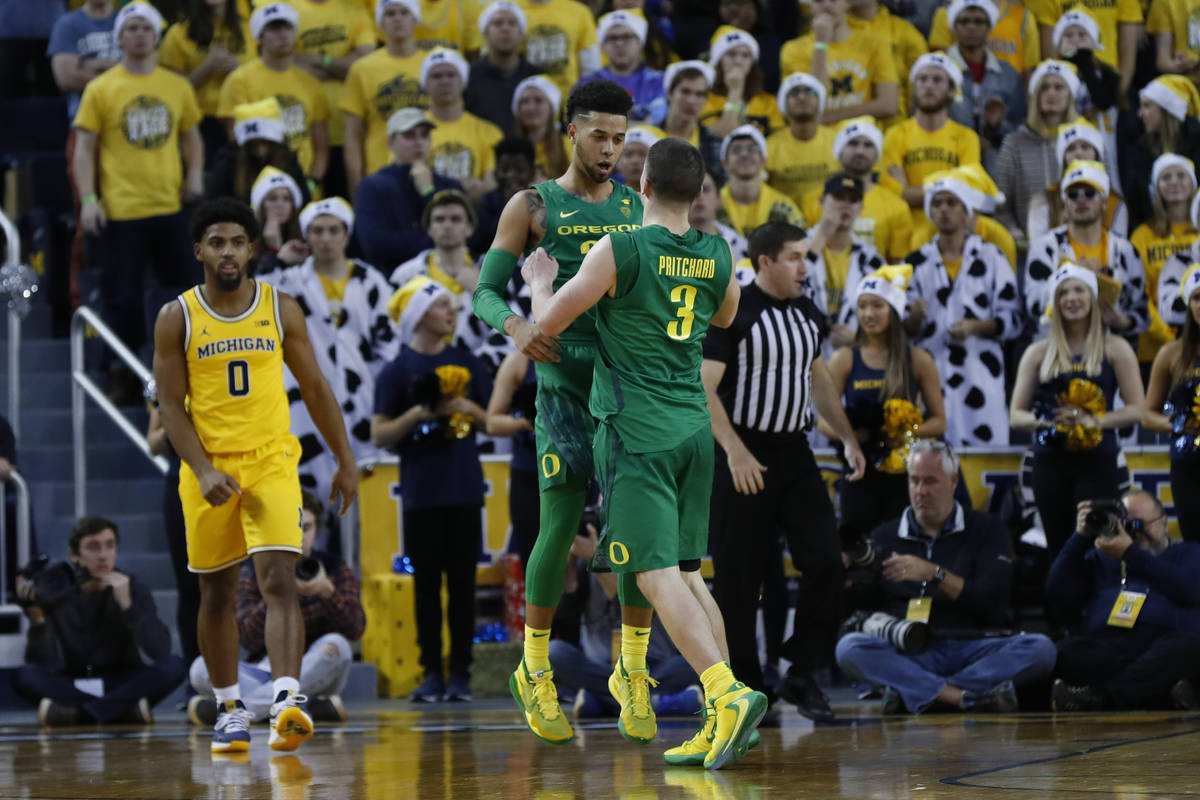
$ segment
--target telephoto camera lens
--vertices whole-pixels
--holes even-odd
[[[299,580],[306,581],[311,580],[319,574],[320,570],[320,562],[315,558],[311,556],[303,556],[295,563],[295,572],[296,576]]]
[[[883,612],[876,612],[864,618],[861,628],[862,632],[888,641],[899,653],[910,654],[922,653],[930,644],[930,629],[926,623],[910,620],[903,620]]]

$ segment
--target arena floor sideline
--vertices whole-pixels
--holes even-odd
[[[356,703],[345,726],[325,726],[294,755],[277,755],[266,748],[266,730],[258,726],[250,754],[237,757],[210,756],[207,732],[188,727],[182,714],[160,708],[155,728],[40,730],[32,714],[7,715],[0,729],[0,798],[75,800],[96,798],[262,800],[436,799],[625,800],[765,800],[773,798],[1111,798],[1130,799],[1200,797],[1200,714],[1180,712],[1104,714],[933,715],[879,718],[878,703],[859,703],[842,694],[834,697],[839,723],[816,727],[787,707],[762,734],[762,745],[737,764],[717,772],[663,765],[660,752],[694,732],[694,718],[662,719],[657,742],[641,747],[624,741],[610,721],[580,725],[575,742],[561,748],[544,745],[527,733],[511,703],[500,700],[415,707],[404,701]]]

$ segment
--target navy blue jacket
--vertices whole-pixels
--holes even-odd
[[[1091,540],[1077,534],[1070,537],[1050,568],[1046,584],[1046,596],[1050,605],[1067,624],[1079,625],[1084,633],[1103,631],[1121,588],[1121,561],[1126,564],[1126,589],[1146,593],[1147,597],[1135,626],[1151,626],[1200,634],[1200,544],[1176,541],[1157,556],[1136,546],[1130,546],[1120,561],[1096,549]]]
[[[386,275],[390,275],[396,267],[414,257],[423,250],[433,247],[433,243],[421,225],[421,217],[428,200],[417,191],[411,179],[409,166],[392,164],[363,179],[357,189],[354,199],[355,221],[355,234],[364,259]],[[459,182],[435,172],[433,178],[435,192],[447,189],[464,190]]]

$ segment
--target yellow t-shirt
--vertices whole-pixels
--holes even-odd
[[[180,210],[183,174],[178,135],[193,128],[202,118],[193,88],[186,79],[162,67],[147,75],[134,75],[119,64],[87,83],[74,122],[75,127],[95,133],[98,141],[99,191],[108,219],[119,221],[171,214]]]
[[[824,248],[822,252],[825,268],[826,295],[827,301],[827,313],[835,319],[841,308],[842,298],[846,288],[847,277],[849,272],[851,248],[847,247],[844,251],[838,252],[832,251],[828,248]]]
[[[543,141],[534,142],[535,149],[535,173],[549,179],[553,179],[562,173],[562,169],[551,168],[547,151],[547,146]],[[568,136],[562,135],[562,142],[563,154],[568,165],[571,159],[573,146]]]
[[[919,31],[908,21],[894,15],[885,7],[880,5],[875,17],[871,20],[862,19],[851,14],[847,15],[847,23],[852,31],[865,31],[885,42],[890,42],[899,86],[899,111],[894,119],[897,123],[907,117],[911,90],[908,74],[918,58],[929,51],[926,41]]]
[[[1173,254],[1188,251],[1200,235],[1188,222],[1173,223],[1167,237],[1157,237],[1149,224],[1141,224],[1130,237],[1130,241],[1137,251],[1145,269],[1145,292],[1149,299],[1150,323],[1148,330],[1139,336],[1138,347],[1138,357],[1140,362],[1151,362],[1161,347],[1174,339],[1174,331],[1159,316],[1157,308],[1157,280],[1164,264]]]
[[[913,250],[910,243],[913,226],[912,214],[907,204],[899,196],[877,184],[865,194],[862,211],[854,226],[854,234],[861,239],[873,243],[876,250],[891,263],[897,263]]]
[[[947,120],[944,126],[936,132],[923,130],[914,117],[888,129],[884,138],[883,154],[878,165],[880,172],[885,175],[888,166],[895,164],[900,165],[904,172],[909,186],[921,186],[929,175],[939,171],[967,164],[980,163],[980,144],[977,134],[972,130],[952,120]],[[924,211],[913,210],[914,220],[924,219]]]
[[[1120,23],[1143,23],[1143,11],[1139,0],[1027,0],[1027,6],[1035,15],[1039,25],[1053,28],[1057,21],[1065,12],[1079,8],[1089,13],[1096,20],[1100,33],[1100,43],[1104,49],[1095,52],[1095,56],[1114,68],[1118,68],[1118,35]]]
[[[766,136],[782,128],[786,123],[779,111],[776,96],[760,91],[747,103],[746,122],[755,125]],[[699,123],[706,125],[717,120],[723,115],[726,96],[710,93],[707,101],[699,116]]]
[[[792,199],[763,183],[757,202],[745,206],[734,201],[729,184],[719,191],[722,207],[718,212],[718,219],[736,229],[738,233],[748,237],[757,227],[768,222],[785,222],[802,227],[805,225],[803,215]]]
[[[871,100],[874,95],[873,85],[887,83],[899,84],[896,66],[889,43],[867,33],[852,33],[844,42],[829,43],[826,55],[828,92],[825,110],[836,110],[859,105]],[[810,72],[815,40],[812,33],[789,41],[782,47],[780,55],[781,75],[785,76],[795,72]]]
[[[159,50],[159,64],[180,74],[186,78],[206,60],[209,48],[201,48],[188,37],[188,23],[180,22],[170,26],[164,35]],[[212,42],[223,46],[238,58],[239,63],[243,64],[255,56],[255,47],[247,20],[243,17],[241,44],[235,42],[230,31],[222,22],[215,25]],[[216,116],[218,108],[220,89],[225,77],[230,73],[214,72],[199,86],[194,88],[203,116]]]
[[[802,209],[806,220],[819,219],[820,196],[826,179],[840,170],[840,164],[833,156],[833,145],[837,130],[831,126],[818,126],[816,135],[810,141],[801,141],[794,136],[789,128],[785,127],[771,135],[767,140],[768,154],[766,164],[769,185],[789,197]],[[811,214],[815,206],[817,214]]]
[[[1011,0],[1001,7],[1001,16],[988,38],[987,47],[996,58],[1011,65],[1019,74],[1031,71],[1040,63],[1040,40],[1037,28],[1037,20],[1029,10],[1015,0]],[[949,26],[946,7],[940,7],[935,12],[929,37],[929,46],[935,50],[947,50],[956,40]]]
[[[961,268],[962,262],[962,258],[955,260],[942,260],[946,270],[952,284],[956,279]]]
[[[462,116],[454,122],[437,121],[437,126],[432,130],[429,163],[434,171],[460,181],[470,178],[481,178],[494,167],[494,145],[504,137],[498,126],[464,111]]]
[[[363,120],[365,128],[365,175],[372,174],[393,160],[388,147],[386,131],[387,120],[396,110],[412,106],[428,109],[429,96],[420,90],[419,81],[420,66],[426,54],[419,51],[408,57],[394,57],[385,49],[380,49],[354,62],[348,73],[339,111],[353,114]]]
[[[329,115],[324,93],[319,82],[308,73],[294,66],[283,72],[278,72],[269,68],[259,59],[254,59],[231,73],[222,85],[217,116],[232,119],[234,106],[275,97],[280,104],[285,133],[285,144],[297,154],[298,160],[306,175],[311,168],[313,156],[311,126],[315,123],[328,121]]]
[[[537,3],[532,0],[517,0],[527,19],[526,44],[526,58],[557,85],[565,99],[580,76],[578,56],[580,51],[597,44],[595,20],[587,7],[575,0],[551,0],[547,3]]]
[[[327,300],[329,311],[336,327],[341,327],[345,320],[342,312],[345,291],[351,276],[351,270],[348,269],[346,275],[340,279],[333,279],[317,274]]]
[[[1093,246],[1086,246],[1078,242],[1068,233],[1068,241],[1074,253],[1077,262],[1089,259],[1093,259],[1103,266],[1107,266],[1108,258],[1108,234],[1104,230],[1097,245]]]
[[[1015,271],[1017,262],[1017,251],[1015,241],[1006,228],[1000,223],[986,215],[976,214],[974,232],[985,242],[995,245],[1005,256]],[[919,218],[913,213],[914,226],[910,246],[913,252],[935,236],[937,232],[936,227],[922,213]]]
[[[1194,58],[1200,58],[1200,3],[1195,0],[1153,0],[1147,20],[1146,29],[1148,34],[1171,33],[1173,37],[1173,53],[1188,53]]]
[[[416,26],[414,35],[420,50],[427,51],[437,47],[447,47],[463,52],[479,50],[483,44],[482,35],[478,28],[478,19],[481,9],[476,0],[421,0],[422,23]]]
[[[373,15],[367,16],[360,5],[352,0],[326,0],[319,2],[312,0],[285,0],[299,13],[299,26],[296,39],[295,53],[327,55],[333,58],[343,58],[356,48],[363,46],[376,47],[376,33]],[[339,109],[343,85],[343,80],[320,81],[327,109]],[[330,145],[336,147],[344,144],[344,117],[339,113],[332,113],[329,120]]]

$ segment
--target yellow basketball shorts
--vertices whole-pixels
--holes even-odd
[[[181,466],[179,490],[186,528],[188,567],[194,573],[216,572],[239,563],[256,552],[277,550],[301,553],[302,536],[301,519],[301,492],[297,470],[301,453],[299,441],[289,433],[275,442],[252,451],[209,455],[215,469],[230,475],[242,490],[220,506],[212,506],[202,495],[198,480],[186,462]]]

